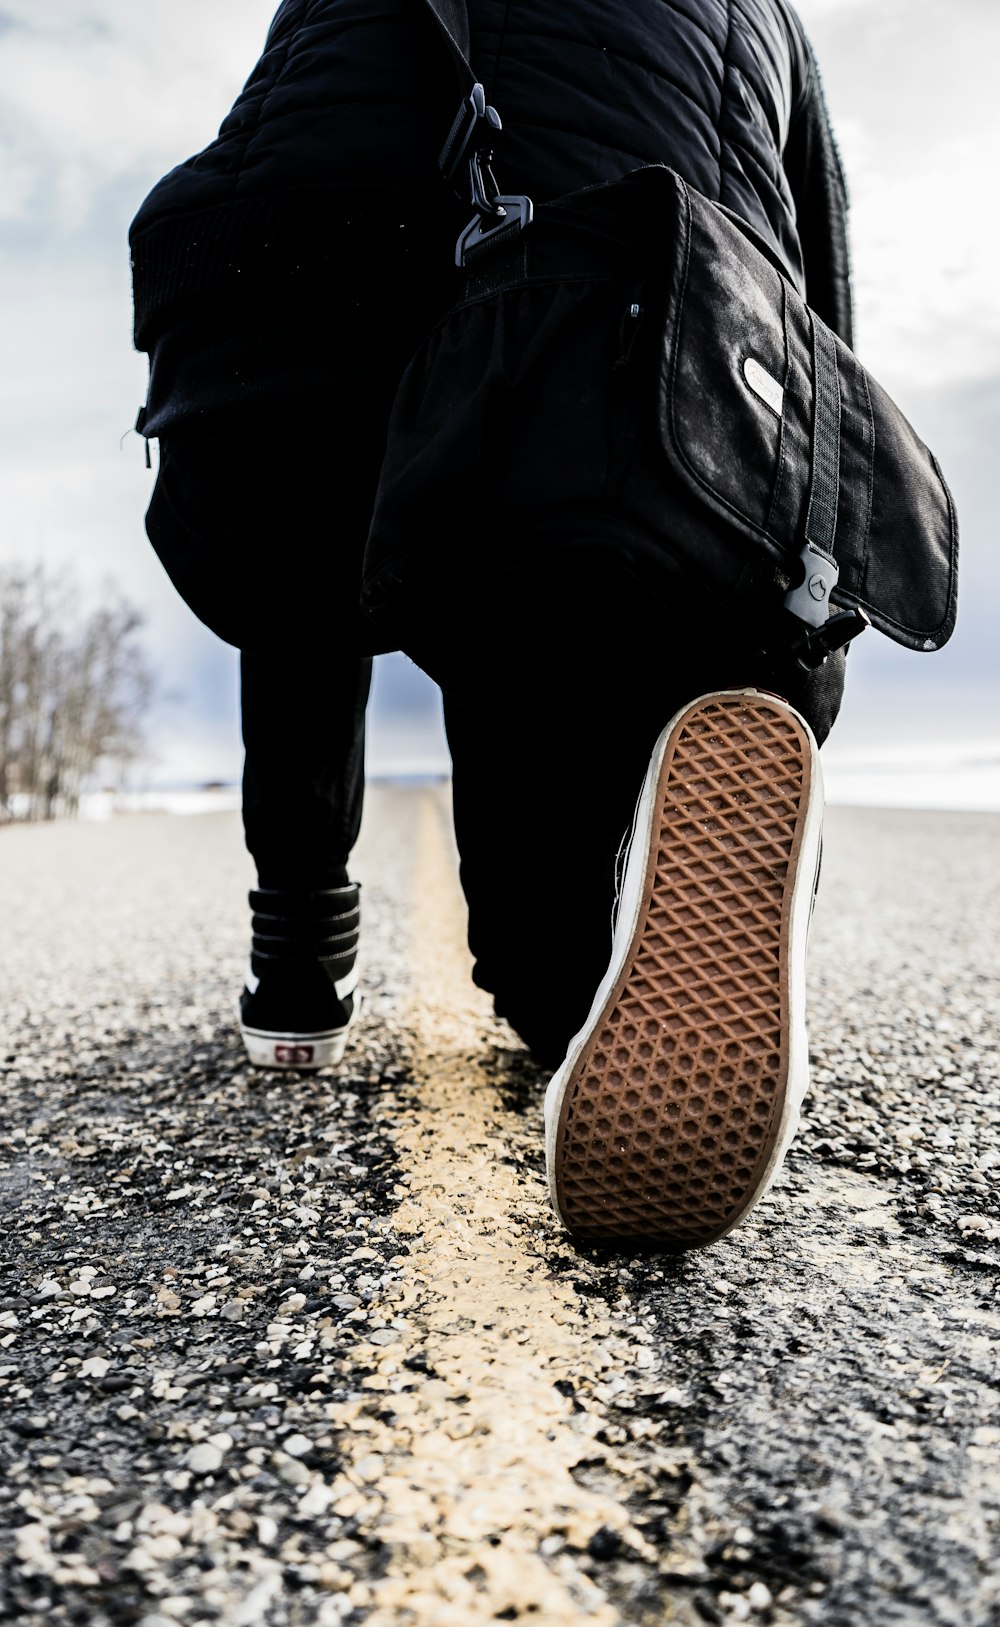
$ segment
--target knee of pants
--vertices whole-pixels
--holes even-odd
[[[805,672],[795,664],[789,662],[787,672],[780,674],[775,687],[804,717],[812,730],[818,744],[822,745],[831,731],[842,704],[846,677],[846,650],[838,650],[831,654],[822,666],[810,672]]]
[[[287,449],[218,432],[161,439],[158,475],[146,517],[146,532],[172,583],[194,614],[220,638],[246,651],[298,650],[305,641],[317,639],[328,649],[334,636],[339,653],[351,654],[371,648],[371,634],[361,618],[359,606],[360,559],[367,522],[366,493],[361,480],[351,502],[341,492],[334,512],[328,493],[288,461]]]

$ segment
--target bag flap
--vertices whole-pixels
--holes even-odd
[[[670,172],[675,192],[678,242],[668,274],[658,386],[661,446],[672,468],[719,518],[789,571],[794,570],[804,541],[817,456],[835,469],[837,502],[832,548],[842,575],[832,597],[838,605],[862,607],[879,630],[912,649],[939,649],[953,631],[956,606],[957,523],[951,497],[936,461],[887,394],[803,301],[757,235]],[[835,410],[821,412],[818,437],[814,354],[817,338],[829,360]]]

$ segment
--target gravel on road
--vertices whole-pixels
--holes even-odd
[[[1000,1623],[1000,1302],[1000,956],[1000,816],[831,810],[811,958],[812,1095],[782,1179],[741,1230],[707,1250],[672,1258],[576,1249],[552,1220],[545,1193],[540,1116],[545,1079],[470,985],[444,787],[372,788],[362,847],[365,1013],[339,1078],[257,1074],[244,1063],[232,1014],[246,953],[248,869],[233,816],[146,817],[0,831],[0,888],[5,914],[0,1160],[3,1239],[0,1289],[0,1615],[64,1624],[464,1627],[503,1620],[641,1627],[656,1623]]]

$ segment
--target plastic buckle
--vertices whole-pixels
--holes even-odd
[[[492,199],[493,212],[490,216],[478,211],[456,241],[455,264],[461,268],[480,250],[490,246],[497,246],[502,239],[517,234],[532,222],[533,214],[532,200],[527,196],[498,194]]]
[[[843,647],[870,625],[869,618],[859,608],[831,614],[831,597],[839,579],[839,569],[835,560],[808,539],[800,552],[801,577],[784,595],[783,607],[805,630],[792,640],[786,650],[803,670],[812,671],[820,667],[831,653]]]
[[[789,588],[784,597],[784,608],[811,627],[819,627],[828,619],[831,595],[839,579],[839,568],[832,557],[807,540],[798,557],[802,573],[799,581]]]
[[[821,626],[809,629],[790,645],[787,652],[804,671],[814,671],[823,665],[829,655],[843,647],[870,626],[870,620],[863,610],[852,608],[829,617]]]

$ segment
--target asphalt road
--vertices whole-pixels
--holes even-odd
[[[340,1079],[253,1074],[244,1064],[231,1014],[246,951],[246,866],[234,817],[164,818],[0,831],[4,1006],[0,1195],[4,1213],[0,1332],[0,1546],[6,1619],[91,1623],[464,1627],[499,1621],[641,1627],[654,1623],[1000,1623],[1000,1455],[997,1165],[1000,1161],[1000,817],[832,812],[811,970],[814,1091],[782,1180],[738,1233],[680,1259],[577,1252],[548,1213],[541,1150],[542,1076],[469,985],[444,788],[373,791],[363,843],[366,1017]]]

